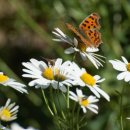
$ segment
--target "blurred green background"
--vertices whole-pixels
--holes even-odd
[[[128,116],[130,116],[130,85],[125,83],[122,81],[117,81],[116,78],[117,72],[113,70],[112,65],[108,63],[108,60],[117,58],[120,59],[120,56],[123,55],[130,61],[130,0],[69,0],[4,0],[0,0],[0,70],[4,72],[11,77],[16,79],[26,84],[30,81],[22,78],[22,68],[21,62],[29,61],[30,58],[35,58],[41,61],[41,57],[52,58],[56,58],[60,57],[65,60],[73,58],[72,56],[68,56],[64,54],[64,49],[67,47],[66,44],[53,42],[52,40],[53,36],[52,31],[55,27],[59,27],[63,31],[68,34],[70,34],[65,25],[66,22],[72,23],[78,27],[79,23],[87,16],[93,12],[97,12],[101,17],[100,22],[102,27],[101,30],[102,35],[103,43],[100,47],[100,53],[106,57],[106,62],[103,68],[96,70],[93,65],[89,62],[85,63],[78,59],[80,58],[78,55],[75,61],[81,66],[86,68],[92,75],[98,74],[107,79],[102,83],[101,88],[107,92],[111,96],[111,101],[109,102],[102,98],[99,103],[99,115],[94,115],[88,116],[87,120],[88,124],[81,130],[120,130],[119,123],[120,110],[119,107],[120,96],[117,92],[121,92],[122,86],[126,86],[125,88],[123,100],[124,109],[123,110],[124,114],[123,118],[125,127],[124,130],[130,130],[130,121],[125,119]],[[20,124],[25,127],[32,126],[41,130],[55,130],[58,129],[54,127],[54,123],[45,105],[42,101],[42,95],[40,89],[36,89],[28,87],[29,94],[27,95],[18,93],[18,92],[7,87],[6,88],[1,86],[0,91],[0,105],[4,104],[7,98],[10,98],[18,104],[20,105],[20,110],[16,121]]]

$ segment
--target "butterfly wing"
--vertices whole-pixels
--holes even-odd
[[[101,35],[101,34],[98,30],[89,30],[85,32],[85,33],[90,41],[90,42],[93,46],[97,48],[102,42]]]
[[[96,13],[92,13],[92,14],[88,16],[88,17],[83,20],[79,26],[80,30],[82,30],[88,39],[89,39],[91,46],[98,47],[102,42],[101,37],[101,33],[98,31],[100,28],[101,27],[99,23],[100,16]]]
[[[77,35],[75,36],[78,36],[82,42],[88,46],[90,46],[90,42],[79,33],[77,29],[76,31],[76,28],[71,25],[72,24],[66,23],[67,28],[73,32],[75,34]]]
[[[93,13],[87,17],[83,20],[79,26],[79,28],[85,32],[89,30],[95,29],[99,30],[101,26],[100,27],[99,21],[100,17],[97,13]]]

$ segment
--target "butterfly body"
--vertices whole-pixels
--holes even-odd
[[[68,23],[66,24],[68,29],[69,29],[76,34],[77,37],[79,37],[83,44],[86,44],[86,46],[93,47],[98,47],[102,42],[101,37],[101,33],[99,31],[101,27],[99,23],[100,16],[96,13],[93,13],[91,14],[83,20],[79,26],[79,30],[81,31],[79,31],[72,26],[72,25]],[[84,34],[84,35],[81,33],[82,31]]]
[[[47,65],[50,66],[54,66],[55,64],[56,59],[51,59],[42,57],[42,58]]]

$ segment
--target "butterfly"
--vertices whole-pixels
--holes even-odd
[[[101,34],[99,31],[101,27],[99,23],[100,16],[96,13],[93,13],[91,14],[83,20],[79,26],[79,31],[74,27],[70,24],[68,23],[66,23],[67,28],[73,32],[81,41],[83,43],[87,46],[92,47],[97,47],[95,48],[100,47],[98,46],[102,43]]]

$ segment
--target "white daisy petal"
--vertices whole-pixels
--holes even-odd
[[[126,64],[122,62],[118,61],[110,60],[109,61],[113,66],[114,69],[120,71],[126,71],[127,69],[126,68]]]
[[[60,39],[51,39],[54,41],[58,42],[62,42],[62,40]]]
[[[110,101],[110,99],[109,95],[99,88],[100,87],[95,86],[95,89],[108,101]]]
[[[123,61],[124,61],[125,64],[128,64],[128,62],[126,58],[122,56],[121,56]]]
[[[68,90],[66,88],[62,83],[59,88],[62,92],[66,92]]]
[[[98,111],[91,107],[88,107],[88,109],[97,114],[98,114]]]
[[[95,75],[94,77],[97,81],[98,80],[101,78],[99,75]]]
[[[78,45],[78,41],[75,37],[74,40],[73,39],[75,47],[79,46]]]
[[[85,50],[88,52],[98,52],[100,50],[97,48],[89,47]]]
[[[54,89],[58,89],[58,82],[57,81],[53,81],[52,85]]]
[[[129,82],[130,80],[130,72],[127,72],[124,80],[126,81],[124,82]]]
[[[78,102],[77,96],[76,98],[72,96],[69,96],[69,98],[77,102]]]
[[[117,78],[119,80],[121,80],[125,78],[127,72],[123,72],[119,74],[118,73]]]
[[[75,98],[77,99],[77,96],[74,92],[70,91],[69,90],[69,94]]]
[[[73,47],[69,47],[71,48],[68,48],[64,51],[66,55],[67,54],[71,54],[75,52],[74,48]]]
[[[79,97],[83,97],[83,94],[81,90],[77,88],[76,91],[76,92]]]
[[[86,53],[86,55],[88,58],[93,64],[97,69],[99,68],[92,56]]]
[[[84,114],[85,112],[86,114],[87,110],[85,107],[81,106],[81,109],[82,107]]]
[[[88,88],[94,93],[96,97],[100,98],[100,95],[94,88],[90,87]]]
[[[94,104],[90,104],[89,107],[93,108],[98,110],[98,106]],[[91,101],[91,103],[92,103],[92,102]]]
[[[86,54],[81,52],[80,53],[81,58],[85,61],[86,59]]]

